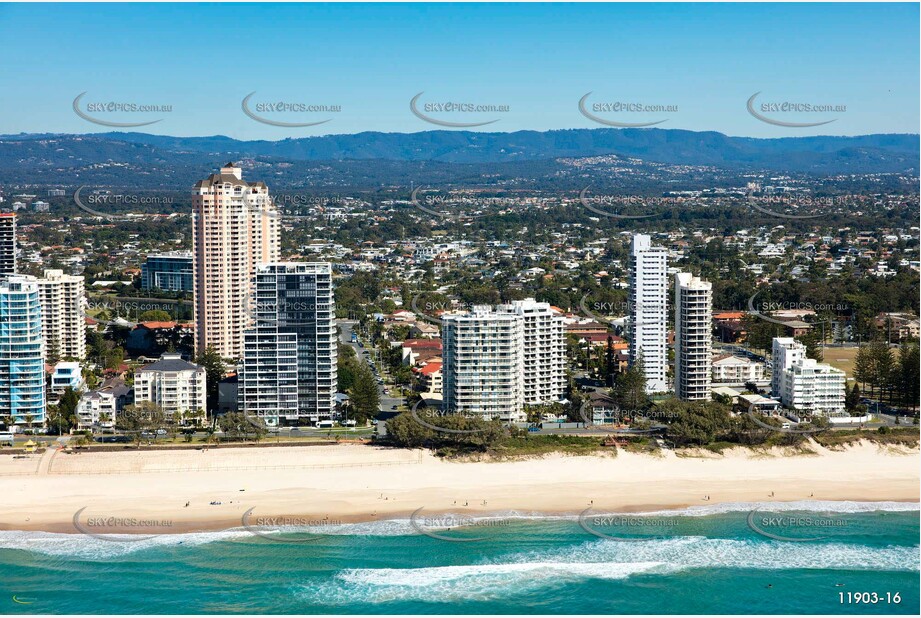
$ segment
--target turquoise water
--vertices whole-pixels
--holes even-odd
[[[438,529],[433,521],[391,521],[265,533],[269,538],[241,530],[164,536],[135,542],[113,542],[85,536],[13,531],[0,532],[0,606],[4,613],[180,613],[336,613],[387,614],[682,613],[787,614],[792,613],[917,614],[919,609],[919,506],[894,503],[809,503],[794,504],[726,505],[647,514],[640,519],[611,522],[592,512],[581,519],[510,515],[458,529]],[[841,594],[876,592],[877,604],[841,602]],[[748,522],[751,510],[754,526],[770,534],[799,540],[780,540],[755,532]],[[475,540],[454,542],[426,535],[419,530],[444,537]],[[886,602],[886,594],[899,593],[901,603]],[[774,517],[796,517],[796,523],[775,521]]]

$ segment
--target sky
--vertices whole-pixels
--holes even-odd
[[[24,132],[85,133],[124,130],[179,136],[225,135],[240,139],[279,139],[365,131],[408,132],[457,129],[436,122],[493,123],[470,128],[475,131],[547,130],[661,122],[655,126],[755,137],[919,133],[919,4],[456,4],[0,4],[0,135]],[[90,118],[107,122],[159,122],[144,127],[113,129],[80,117],[73,109],[76,96],[85,93],[76,106]],[[170,107],[156,112],[107,111],[109,102]],[[328,122],[314,126],[280,127],[253,119],[243,111],[242,100],[252,92],[247,108],[258,118],[291,123]],[[323,112],[271,110],[265,104],[339,106]],[[443,102],[495,106],[488,112],[438,110]],[[792,111],[784,104],[829,106],[822,111]],[[409,102],[421,92],[415,109],[432,123],[412,113]],[[662,106],[660,112],[636,111],[636,106]],[[748,112],[747,101],[760,92],[751,106],[765,121]],[[580,113],[579,100],[591,92],[582,107],[598,121]],[[783,124],[828,122],[820,126],[792,127]]]

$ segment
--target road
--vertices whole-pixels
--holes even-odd
[[[370,361],[370,355],[366,349],[351,341],[351,335],[354,327],[357,321],[351,320],[336,320],[341,330],[340,341],[343,343],[352,347],[358,357],[366,363]],[[380,408],[382,412],[393,412],[399,406],[404,404],[404,397],[397,398],[391,397],[384,385],[378,385],[380,397]]]

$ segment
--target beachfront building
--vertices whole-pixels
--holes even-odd
[[[525,405],[534,405],[558,402],[564,398],[566,386],[565,368],[566,364],[566,351],[564,321],[561,315],[545,302],[537,302],[532,298],[497,306],[496,313],[518,315],[523,318],[523,385],[522,396]]]
[[[806,349],[804,345],[791,337],[775,337],[772,341],[772,376],[771,391],[773,396],[780,397],[782,389],[782,380],[784,372],[797,363],[806,358]]]
[[[0,415],[11,418],[12,424],[31,426],[44,425],[46,408],[45,389],[45,358],[43,340],[39,287],[34,277],[13,275],[0,282]]]
[[[161,356],[160,360],[140,368],[135,372],[134,391],[134,403],[151,402],[158,406],[168,418],[177,412],[183,420],[199,411],[206,411],[206,371],[204,367],[183,360],[180,354],[166,353]]]
[[[247,413],[262,418],[268,426],[310,424],[332,419],[336,414],[337,370],[337,344],[332,269],[330,263],[275,263],[262,265],[256,270],[253,306],[254,325],[245,331],[243,356],[239,372],[239,392],[241,408]]]
[[[83,394],[76,408],[77,426],[78,430],[92,429],[96,427],[105,428],[113,428],[117,419],[117,400],[114,393],[102,391],[91,391]]]
[[[141,266],[141,289],[158,289],[168,291],[175,291],[192,292],[194,288],[193,281],[193,254],[189,251],[172,251],[168,252],[147,255],[145,262]]]
[[[774,377],[778,386],[774,394],[786,407],[810,414],[819,414],[829,416],[845,416],[846,376],[843,371],[805,356],[805,346],[788,338],[775,338],[773,342],[774,358]],[[781,361],[778,367],[778,357]]]
[[[86,345],[85,286],[83,276],[65,275],[62,270],[45,270],[43,278],[37,280],[39,287],[46,355],[50,362],[56,359],[70,359],[81,361],[85,359],[87,351]]]
[[[16,273],[16,215],[13,213],[0,213],[0,278]]]
[[[488,306],[474,306],[470,312],[442,315],[443,360],[443,408],[446,412],[478,415],[488,419],[498,418],[504,421],[519,422],[526,420],[523,412],[524,356],[524,317],[514,313],[496,313]]]
[[[252,282],[258,264],[276,262],[279,257],[279,219],[265,183],[243,181],[241,168],[229,162],[220,171],[197,183],[193,193],[193,267],[194,309],[196,328],[196,349],[199,353],[211,345],[224,358],[240,358],[243,352],[244,332],[252,321],[247,310],[252,294]]]
[[[629,348],[629,362],[631,367],[641,360],[645,375],[647,394],[667,391],[666,373],[667,365],[667,339],[666,308],[668,287],[667,278],[667,252],[664,248],[653,245],[649,236],[638,234],[633,237],[631,246],[629,272],[630,281],[629,292],[630,313],[628,326]]]
[[[710,400],[711,396],[712,350],[712,284],[687,273],[680,272],[675,274],[675,337],[674,342],[675,374],[675,395],[680,399],[689,401]]]

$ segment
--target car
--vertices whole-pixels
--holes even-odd
[[[157,428],[156,433],[159,436],[163,436],[167,435],[167,431],[164,429],[158,429]]]
[[[294,432],[296,431],[300,431],[299,427],[295,426],[290,428],[290,431]]]
[[[537,427],[529,427],[528,430],[528,432],[539,432],[541,428]]]
[[[131,442],[131,438],[129,436],[121,435],[108,435],[104,436],[95,437],[95,441],[99,443],[127,443]]]

